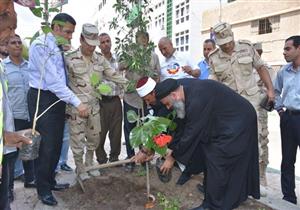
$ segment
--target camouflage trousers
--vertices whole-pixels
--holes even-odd
[[[244,97],[252,104],[256,111],[257,115],[258,134],[259,154],[259,164],[262,165],[267,166],[269,162],[268,159],[268,141],[269,143],[268,136],[269,132],[268,131],[268,115],[267,111],[260,107],[260,105],[259,105],[265,94],[261,92],[258,92],[257,94],[250,96],[244,95],[242,94],[243,98]]]
[[[84,150],[89,151],[95,151],[98,146],[100,139],[101,126],[100,123],[100,109],[99,104],[95,104],[91,107],[89,115],[87,118],[83,118],[79,117],[77,110],[73,107],[68,111],[69,117],[68,121],[70,126],[70,146],[73,153],[74,160],[77,167],[83,167],[83,160]]]

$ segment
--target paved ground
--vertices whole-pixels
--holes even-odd
[[[279,120],[277,114],[273,112],[269,114],[269,130],[270,134],[269,137],[270,141],[269,146],[269,158],[270,162],[267,175],[268,179],[267,197],[263,197],[260,201],[268,205],[274,209],[283,210],[300,210],[300,204],[296,205],[291,204],[282,200],[280,185],[280,174],[281,148],[280,137]],[[56,208],[45,206],[37,199],[35,190],[23,188],[23,183],[16,181],[15,184],[16,200],[11,204],[12,210],[29,210],[33,209],[37,210],[60,209],[67,209],[64,205],[62,201],[58,200],[59,204]],[[64,182],[75,183],[75,177],[73,172],[69,173],[63,172],[59,172],[57,177],[59,181]],[[298,162],[296,165],[296,173],[297,177],[296,184],[296,192],[298,197],[300,197],[300,165]],[[74,164],[71,151],[69,153],[69,160],[68,164],[74,168]],[[119,159],[125,158],[125,147],[123,144],[122,153]],[[106,145],[107,151],[109,151],[109,147],[107,143]],[[298,199],[298,204],[300,201]],[[299,153],[298,156],[299,159]]]

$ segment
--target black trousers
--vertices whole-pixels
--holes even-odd
[[[138,109],[130,105],[124,101],[123,102],[124,125],[124,134],[126,146],[127,157],[130,158],[134,156],[135,155],[135,151],[134,150],[131,146],[130,144],[129,135],[131,131],[136,125],[136,123],[130,123],[127,118],[127,112],[130,110],[132,110],[136,112],[136,114],[142,116],[142,109]],[[144,107],[145,117],[148,113],[148,111],[145,105]]]
[[[287,112],[282,113],[280,118],[281,138],[282,153],[281,172],[281,186],[283,195],[283,199],[291,202],[297,204],[297,198],[295,192],[295,166],[297,150],[300,145],[300,112],[294,114]]]
[[[34,160],[29,160],[27,161],[22,161],[23,166],[24,170],[24,173],[25,183],[31,182],[35,180]],[[25,129],[28,129],[32,127],[32,123],[26,120],[18,119],[14,119],[15,129],[17,131]],[[10,182],[10,188],[13,189],[13,178]]]
[[[0,209],[3,210],[10,210],[11,208],[10,209],[9,195],[9,191],[10,179],[14,177],[14,165],[18,154],[17,152],[14,152],[6,154],[3,156],[2,167],[2,174],[0,188]]]
[[[55,176],[55,170],[60,156],[62,144],[64,126],[65,116],[65,102],[60,101],[55,105],[48,110],[43,116],[38,119],[37,124],[37,130],[41,135],[41,142],[39,152],[39,157],[34,161],[36,173],[37,191],[38,195],[42,196],[51,194],[51,188],[56,185]],[[39,114],[41,113],[59,99],[56,95],[49,91],[41,91],[39,106]],[[33,123],[34,112],[35,113],[38,90],[31,87],[28,92],[28,103],[30,118]]]
[[[111,150],[110,151],[109,160],[112,161],[118,160],[121,149],[122,124],[122,105],[119,96],[115,96],[113,97],[102,97],[102,100],[100,100],[100,107],[101,125],[100,142],[96,150],[96,154],[98,162],[103,163],[107,162],[107,155],[104,146],[107,134],[107,132],[110,142],[110,146]]]

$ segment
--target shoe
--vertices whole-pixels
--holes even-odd
[[[204,185],[203,185],[199,183],[198,185],[197,183],[197,187],[198,191],[204,194]]]
[[[101,175],[102,174],[98,171],[100,170],[91,170],[93,171],[89,171],[88,174],[91,176],[96,177]]]
[[[10,203],[14,201],[14,192],[11,188],[8,192],[8,198]]]
[[[190,181],[191,176],[192,175],[186,172],[182,172],[181,176],[179,177],[176,183],[177,185],[181,185],[185,184],[189,179]]]
[[[57,205],[58,202],[57,201],[53,195],[51,194],[47,194],[49,195],[39,196],[39,198],[42,202],[43,203],[50,206],[54,206]]]
[[[64,184],[57,184],[50,189],[56,191],[61,191],[69,188],[70,184],[68,183]]]
[[[25,188],[36,188],[37,186],[35,181],[30,181],[32,182],[25,182],[24,185]]]
[[[100,165],[103,164],[107,163],[108,159],[102,159],[104,160],[97,159],[97,161]]]
[[[211,210],[207,207],[204,207],[204,206],[202,203],[201,205],[195,208],[189,209],[192,210]]]
[[[24,175],[23,173],[22,175],[15,177],[14,180],[18,180],[23,181],[25,180]]]
[[[157,174],[160,181],[164,183],[166,183],[170,181],[172,177],[172,171],[170,170],[167,174],[163,174],[160,169],[163,164],[165,160],[164,158],[157,158],[156,161],[155,165]]]
[[[70,171],[68,172],[73,171],[72,168],[65,163],[66,164],[63,164],[60,166],[61,170],[66,171]]]
[[[118,157],[114,158],[109,158],[109,162],[114,162],[119,161]]]
[[[82,172],[84,173],[79,174],[79,177],[81,181],[82,181],[86,180],[90,178],[89,174],[86,172]]]

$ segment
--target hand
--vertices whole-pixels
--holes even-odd
[[[131,158],[131,160],[137,163],[141,163],[149,161],[153,159],[154,155],[154,153],[150,153],[146,154],[147,153],[143,152],[140,150],[136,155]]]
[[[33,141],[29,138],[28,138],[21,134],[16,132],[12,132],[4,131],[4,145],[7,146],[12,146],[20,148],[22,147],[22,144],[31,144],[32,142]]]
[[[183,71],[188,74],[191,75],[192,75],[193,69],[189,66],[182,66]]]
[[[163,164],[160,169],[160,171],[164,174],[170,173],[169,172],[172,168],[174,166],[175,160],[171,155],[171,153],[169,153],[165,158],[165,160]]]
[[[269,90],[267,90],[268,102],[268,103],[273,102],[274,104],[275,98],[275,93],[273,89]]]
[[[78,113],[79,111],[79,116],[83,118],[84,118],[88,117],[89,113],[89,109],[87,105],[82,103],[79,103],[81,104],[77,107]]]

